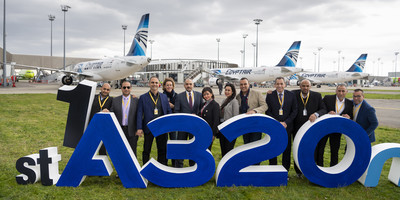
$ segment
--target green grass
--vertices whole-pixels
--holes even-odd
[[[64,132],[68,109],[68,104],[56,100],[56,95],[50,94],[23,94],[21,95],[0,95],[0,199],[7,199],[398,199],[400,192],[400,188],[388,181],[387,176],[391,162],[387,161],[384,166],[379,185],[375,188],[366,188],[357,182],[347,187],[330,189],[321,187],[309,182],[306,178],[302,179],[297,178],[292,167],[289,173],[290,180],[287,187],[216,187],[214,177],[202,186],[191,188],[162,188],[149,182],[148,189],[125,189],[120,180],[115,178],[115,169],[111,177],[89,177],[77,188],[69,187],[43,186],[39,183],[27,185],[18,185],[14,179],[19,173],[15,167],[16,159],[33,153],[37,153],[40,149],[53,146],[57,146],[62,159],[59,163],[59,169],[61,174],[74,150],[62,146]],[[388,142],[400,143],[399,130],[385,127],[379,127],[376,132],[377,141],[373,144]],[[221,158],[219,145],[219,141],[215,139],[212,150],[217,164]],[[142,164],[141,157],[143,138],[140,138],[138,146],[138,161]],[[156,148],[154,143],[151,156],[156,159]],[[325,163],[328,163],[329,144],[326,149]],[[341,155],[343,155],[345,141],[342,138]],[[241,137],[237,145],[243,144]]]

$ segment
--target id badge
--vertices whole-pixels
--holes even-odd
[[[154,110],[154,115],[158,115],[158,109],[156,107]]]
[[[283,109],[281,109],[283,108],[279,109],[279,115],[281,115],[282,117],[283,113]]]
[[[305,109],[303,109],[303,116],[307,116],[307,110]]]

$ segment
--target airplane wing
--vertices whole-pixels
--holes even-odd
[[[16,68],[23,69],[28,69],[45,70],[59,72],[63,73],[67,75],[73,75],[83,77],[93,77],[93,74],[87,73],[81,73],[73,71],[66,70],[60,69],[50,68],[34,66],[31,66],[19,64],[17,64],[13,65],[18,67]]]

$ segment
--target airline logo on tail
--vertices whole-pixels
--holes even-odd
[[[286,53],[278,64],[277,66],[282,67],[295,67],[297,62],[299,51],[301,43],[301,41],[295,41],[292,45],[288,50],[287,53]]]
[[[365,64],[367,58],[367,54],[362,54],[356,61],[346,72],[363,72]]]
[[[149,18],[149,14],[146,14],[142,16],[142,17],[138,27],[137,30],[136,34],[134,38],[130,49],[126,56],[144,56],[146,55],[147,45],[148,32]]]

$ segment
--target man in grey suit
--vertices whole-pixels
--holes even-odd
[[[176,96],[174,112],[177,113],[187,113],[197,115],[199,112],[201,108],[200,108],[202,101],[202,96],[200,92],[194,91],[193,90],[193,81],[190,79],[186,79],[184,84],[185,90],[185,91],[181,93]],[[187,140],[188,136],[190,140],[194,136],[186,132],[178,132],[178,140]],[[175,163],[175,167],[182,168],[183,166],[183,160],[177,160]],[[193,166],[196,162],[189,160],[189,166]]]
[[[131,83],[127,81],[124,81],[121,87],[122,95],[114,98],[112,104],[110,111],[115,113],[115,115],[134,153],[136,157],[136,153],[138,136],[135,134],[137,130],[136,123],[136,115],[138,102],[138,98],[130,94],[131,90]]]

